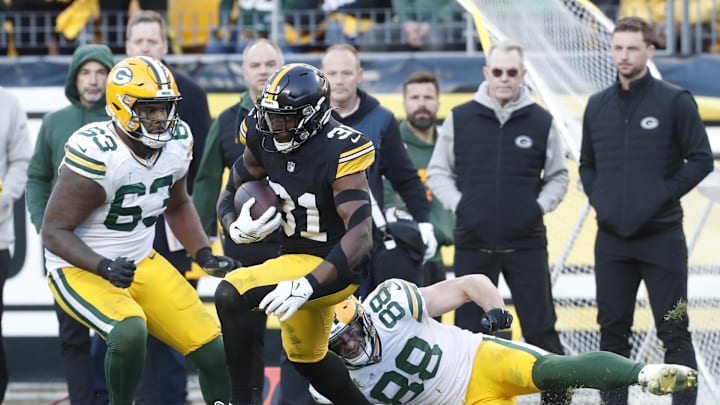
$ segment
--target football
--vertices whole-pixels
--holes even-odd
[[[243,183],[236,191],[234,198],[234,205],[236,213],[239,214],[244,203],[254,196],[255,204],[251,207],[250,212],[252,218],[256,219],[262,215],[270,206],[275,206],[279,213],[282,206],[282,201],[274,192],[270,185],[265,180],[254,180]]]

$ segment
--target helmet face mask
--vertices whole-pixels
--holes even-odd
[[[118,63],[111,71],[108,76],[106,96],[106,110],[117,126],[132,139],[141,143],[146,147],[153,149],[160,149],[174,137],[176,125],[178,120],[177,112],[177,102],[181,99],[176,83],[172,74],[160,61],[149,57],[136,57],[125,59]]]
[[[357,368],[380,362],[381,358],[381,344],[375,328],[371,320],[355,297],[352,296],[335,306],[335,316],[331,329],[328,348],[339,356],[349,368]]]
[[[297,148],[314,135],[327,123],[330,117],[330,94],[329,83],[323,74],[313,66],[305,64],[290,64],[282,67],[269,78],[255,108],[256,120],[256,129],[263,137],[262,144],[265,151],[287,153]],[[273,147],[268,146],[268,139],[272,139]]]

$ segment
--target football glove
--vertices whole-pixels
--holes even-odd
[[[281,222],[281,215],[274,206],[270,207],[258,218],[253,220],[250,213],[250,209],[255,203],[255,198],[251,198],[243,204],[237,220],[230,224],[228,231],[230,237],[235,243],[240,244],[252,243],[260,241],[276,230],[279,226]]]
[[[425,262],[435,256],[437,250],[438,244],[434,234],[434,228],[432,224],[428,222],[418,222],[418,228],[421,234],[422,240],[426,247],[424,255],[423,262]]]
[[[222,278],[229,272],[241,266],[241,263],[229,257],[213,255],[211,249],[208,247],[204,247],[199,250],[195,256],[195,260],[206,273],[211,276]]]
[[[298,279],[290,281],[280,281],[274,290],[270,291],[262,300],[259,305],[259,309],[264,309],[267,315],[273,314],[279,317],[282,323],[291,317],[309,298],[312,294],[314,290],[307,278],[302,277]]]
[[[491,334],[498,330],[510,328],[513,320],[512,314],[506,310],[501,308],[493,308],[486,312],[481,319],[481,332],[485,334]]]
[[[113,285],[119,288],[128,288],[132,283],[134,279],[134,275],[136,268],[134,262],[125,257],[119,257],[114,260],[111,260],[106,258],[101,260],[97,268],[97,274],[107,280]]]

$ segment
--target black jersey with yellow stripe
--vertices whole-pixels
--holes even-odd
[[[366,171],[374,161],[375,151],[372,141],[361,133],[332,119],[317,133],[297,148],[288,153],[280,153],[266,150],[274,148],[271,137],[265,140],[256,130],[254,116],[250,113],[241,126],[240,139],[252,152],[256,158],[265,169],[273,189],[283,199],[282,248],[283,253],[303,253],[325,257],[346,232],[345,226],[335,207],[332,185],[335,180],[344,176]]]

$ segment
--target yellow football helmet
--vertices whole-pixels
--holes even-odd
[[[380,362],[381,358],[381,342],[371,319],[355,296],[350,296],[345,300],[335,305],[335,316],[331,328],[329,340],[329,349],[340,357],[349,368],[357,368]]]
[[[168,68],[160,61],[154,58],[142,56],[126,58],[113,67],[108,76],[106,90],[106,110],[117,126],[133,139],[152,149],[158,149],[173,138],[178,118],[176,112],[177,103],[181,98],[174,77]],[[148,116],[140,117],[136,110],[139,103],[166,103],[166,117],[160,120]],[[163,129],[158,131],[148,131],[142,121],[156,123],[161,121]]]

